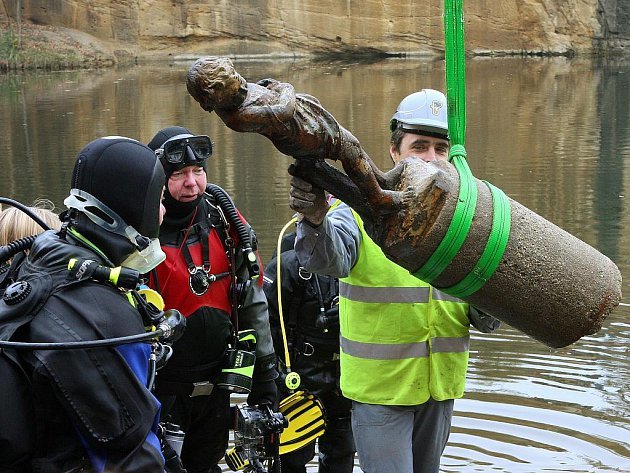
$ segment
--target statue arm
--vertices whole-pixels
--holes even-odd
[[[234,123],[237,121],[240,125],[237,131],[251,131],[264,133],[272,123],[285,123],[292,119],[295,111],[295,90],[291,84],[279,82],[273,79],[264,79],[255,84],[249,83],[248,99],[240,106],[236,112],[231,112],[230,122]]]
[[[268,111],[272,113],[277,120],[283,123],[293,118],[295,112],[296,94],[293,85],[272,79],[264,79],[257,84],[262,85],[275,95],[275,101],[267,105]]]

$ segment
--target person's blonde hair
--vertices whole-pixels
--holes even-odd
[[[23,211],[15,207],[8,207],[0,212],[0,246],[6,245],[16,240],[41,233],[45,230]],[[46,199],[38,199],[28,208],[32,211],[45,223],[52,229],[58,230],[62,226],[58,216],[54,211],[54,204],[50,201]]]

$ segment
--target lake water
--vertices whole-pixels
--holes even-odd
[[[624,303],[610,315],[601,331],[561,350],[552,350],[505,325],[493,335],[473,334],[466,397],[457,401],[452,433],[442,461],[442,472],[630,472],[630,288],[630,87],[629,62],[557,59],[486,59],[467,62],[467,160],[475,176],[493,183],[513,199],[598,249],[618,264],[624,278]],[[261,255],[266,262],[273,251],[278,232],[292,214],[287,205],[289,158],[278,153],[264,137],[230,131],[216,116],[205,113],[188,95],[183,81],[189,62],[179,62],[117,70],[0,76],[0,126],[4,131],[0,146],[0,194],[28,204],[38,197],[50,198],[60,210],[68,192],[71,171],[78,149],[96,137],[121,134],[147,142],[158,129],[175,123],[212,137],[216,151],[208,167],[209,179],[225,188],[258,233]],[[237,68],[249,81],[270,77],[295,84],[296,90],[314,95],[360,142],[381,169],[388,169],[388,122],[399,101],[407,94],[424,87],[444,89],[443,63],[420,60],[395,60],[372,63],[324,63],[278,61],[236,61]]]

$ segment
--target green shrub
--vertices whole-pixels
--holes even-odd
[[[40,34],[35,37],[21,37],[22,41],[11,28],[0,32],[0,71],[33,69],[54,70],[70,69],[83,67],[83,58],[73,49],[52,44],[47,38]]]
[[[6,30],[1,32],[0,37],[0,63],[10,65],[16,65],[19,59],[19,39],[13,30]]]

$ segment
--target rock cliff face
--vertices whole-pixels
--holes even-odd
[[[355,0],[20,0],[16,2],[3,2],[14,20],[19,6],[21,21],[65,27],[89,34],[129,54],[139,55],[182,54],[280,54],[297,55],[317,53],[335,54],[358,53],[415,55],[441,55],[444,47],[442,22],[443,0],[401,0],[395,1]],[[602,49],[628,50],[630,46],[630,2],[617,0],[468,0],[464,5],[466,44],[471,54],[589,54]]]

